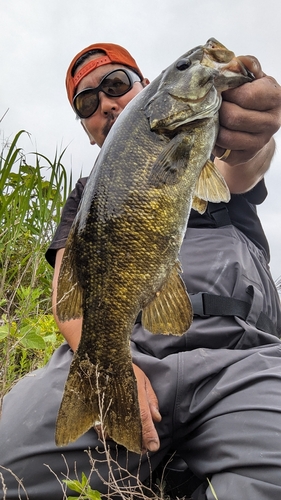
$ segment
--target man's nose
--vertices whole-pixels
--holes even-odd
[[[118,99],[119,98],[114,97],[110,97],[105,94],[104,92],[100,91],[99,94],[99,103],[100,109],[103,113],[107,113],[113,110],[117,110],[119,108]]]

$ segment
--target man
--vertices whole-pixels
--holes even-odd
[[[111,440],[107,441],[113,461],[110,470],[120,486],[128,486],[125,469],[129,470],[131,488],[149,478],[151,473],[169,453],[175,452],[202,482],[191,497],[213,499],[212,488],[203,482],[208,477],[219,499],[279,499],[281,491],[280,467],[281,463],[280,403],[281,387],[281,345],[280,341],[281,317],[279,298],[268,268],[269,252],[267,242],[254,207],[265,199],[266,193],[263,177],[270,164],[274,151],[273,135],[281,124],[281,89],[274,79],[264,75],[256,58],[248,56],[240,58],[257,79],[239,88],[225,92],[220,114],[221,126],[214,152],[216,165],[224,175],[233,196],[227,205],[210,206],[204,216],[192,212],[181,252],[183,275],[188,291],[194,295],[194,321],[189,331],[181,337],[153,336],[138,323],[133,330],[131,346],[142,418],[143,449],[149,452],[141,457],[115,445]],[[58,348],[47,366],[22,380],[6,397],[0,427],[0,460],[7,490],[6,499],[18,498],[16,476],[21,479],[30,499],[62,499],[60,481],[64,473],[73,479],[76,473],[90,475],[91,465],[85,450],[90,449],[95,469],[90,478],[91,487],[106,494],[109,470],[97,432],[93,429],[67,447],[57,450],[54,441],[55,421],[72,355],[78,344],[81,332],[81,320],[60,323],[56,315],[56,296],[57,280],[67,236],[87,179],[80,179],[63,210],[61,223],[46,255],[49,262],[55,266],[53,289],[53,306],[58,325],[68,343]],[[76,56],[69,67],[66,81],[68,96],[92,144],[96,143],[101,147],[113,123],[127,104],[148,82],[129,53],[118,45],[101,43],[87,47]],[[114,71],[123,94],[109,90],[108,80]]]

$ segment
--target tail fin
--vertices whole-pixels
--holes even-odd
[[[117,443],[136,453],[141,453],[141,444],[142,440],[141,423],[136,381],[130,359],[125,367],[123,363],[117,376],[107,372],[98,371],[98,367],[92,364],[88,358],[82,359],[77,351],[74,356],[70,369],[57,419],[55,438],[57,446],[64,446],[76,440],[93,426],[97,421],[102,422],[103,430]]]

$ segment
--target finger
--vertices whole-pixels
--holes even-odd
[[[133,365],[134,370],[137,381],[138,390],[138,394],[140,409],[140,413],[142,425],[143,451],[149,450],[153,452],[158,450],[160,446],[159,438],[153,422],[152,414],[151,409],[151,404],[154,409],[153,413],[157,415],[158,408],[158,404],[157,399],[155,394],[153,395],[154,392],[148,379],[144,373],[135,365]]]
[[[154,452],[158,450],[160,446],[159,438],[151,417],[150,411],[148,405],[142,405],[140,410],[142,425],[142,441],[143,451],[149,451]]]
[[[225,129],[224,134],[224,139],[227,139],[226,134],[229,130],[229,138],[232,131],[244,132],[251,135],[258,134],[264,135],[266,142],[275,133],[277,132],[280,126],[281,118],[281,113],[274,113],[273,111],[263,112],[252,110],[246,110],[233,103],[223,102],[219,114],[220,126]],[[234,149],[233,144],[232,145],[232,149]]]
[[[257,80],[265,75],[263,71],[262,70],[261,65],[259,61],[255,56],[247,55],[245,56],[238,56],[237,59],[244,64],[249,71],[254,75]]]
[[[227,160],[224,160],[230,165],[237,166],[245,163],[252,159],[256,156],[256,151],[249,152],[251,151],[247,150],[231,150],[230,154],[228,155]],[[216,146],[214,149],[213,153],[215,157],[219,158],[225,153],[227,149]]]
[[[158,400],[156,395],[154,391],[148,378],[146,378],[146,390],[147,398],[151,414],[153,421],[160,422],[162,418],[160,413],[159,411]]]
[[[143,374],[144,378],[144,382],[145,394],[153,421],[160,422],[162,418],[160,413],[159,410],[158,399],[155,393],[149,380],[146,376],[147,375]]]
[[[281,87],[273,77],[265,76],[259,79],[243,85],[234,89],[228,90],[222,93],[223,100],[234,103],[245,109],[248,109],[262,111],[273,110],[280,111],[281,103]]]
[[[158,421],[160,421],[162,417],[161,416],[159,410],[158,399],[154,390],[147,376],[137,367],[136,366],[135,374],[138,380],[137,369],[141,374],[141,378],[143,378],[143,380],[144,384],[142,385],[141,389],[145,389],[146,398],[150,408],[153,420]]]
[[[271,134],[266,135],[265,133],[257,134],[249,133],[241,131],[232,131],[224,127],[220,127],[219,132],[214,150],[214,155],[220,157],[226,149],[231,149],[231,154],[228,158],[228,163],[240,163],[240,159],[244,158],[244,161],[248,161],[256,155],[258,151],[264,147],[270,139]]]

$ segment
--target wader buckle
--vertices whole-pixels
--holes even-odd
[[[206,314],[205,311],[205,305],[204,296],[207,295],[206,292],[198,292],[200,293],[193,294],[189,294],[190,299],[192,304],[193,311],[193,315],[195,316],[199,316],[203,318],[207,318],[210,317],[210,314]]]

